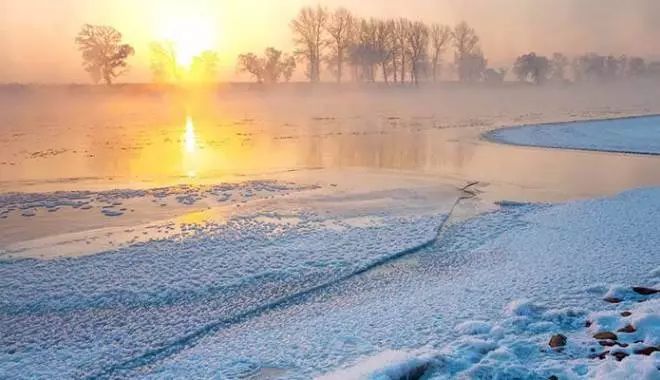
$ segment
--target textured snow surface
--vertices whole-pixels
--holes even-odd
[[[311,186],[302,186],[291,183],[272,181],[250,181],[239,183],[226,183],[215,185],[206,185],[200,186],[184,185],[138,190],[127,189],[111,190],[99,192],[87,191],[62,191],[47,193],[8,193],[0,194],[0,219],[6,219],[13,213],[17,213],[23,216],[34,216],[39,212],[56,212],[63,208],[70,208],[84,210],[98,209],[100,213],[106,216],[120,216],[130,210],[123,205],[126,201],[138,198],[147,199],[164,207],[170,204],[192,205],[201,200],[211,200],[218,203],[243,201],[255,197],[265,197],[309,189]]]
[[[608,198],[554,205],[516,204],[447,227],[436,241],[435,233],[445,216],[399,216],[384,212],[369,217],[378,223],[352,224],[329,220],[310,211],[298,212],[295,223],[277,222],[278,215],[243,216],[206,228],[202,234],[178,241],[159,240],[93,256],[44,261],[30,259],[0,262],[0,348],[0,374],[8,378],[99,377],[186,378],[273,378],[302,379],[341,372],[382,379],[428,370],[436,378],[527,378],[608,376],[608,366],[623,378],[632,373],[656,375],[657,353],[645,358],[627,358],[621,362],[590,360],[584,354],[591,347],[569,334],[582,334],[589,311],[631,309],[639,300],[631,295],[621,304],[610,305],[601,300],[609,292],[629,286],[656,286],[660,258],[660,189],[641,189]],[[645,341],[657,340],[657,302],[643,301],[633,312]],[[550,335],[560,332],[569,336],[569,347],[560,353],[545,352]],[[392,261],[403,251],[411,254]]]
[[[660,154],[660,116],[649,116],[604,120],[551,124],[533,125],[500,129],[487,133],[486,136],[492,140],[508,144],[560,148],[650,154]]]
[[[403,216],[382,211],[363,218],[321,216],[310,210],[298,210],[285,214],[261,211],[242,214],[221,222],[189,227],[193,230],[183,238],[154,240],[87,257],[65,258],[47,261],[30,259],[0,261],[0,324],[4,328],[0,340],[0,373],[13,377],[72,377],[100,375],[117,365],[165,347],[173,347],[209,333],[231,320],[280,303],[292,294],[303,293],[308,289],[322,286],[389,259],[416,249],[434,239],[445,215]],[[42,203],[42,198],[59,199],[54,195],[15,195],[6,196],[7,203],[17,204],[17,198],[26,198],[28,204]],[[285,186],[274,191],[283,191],[290,188]]]

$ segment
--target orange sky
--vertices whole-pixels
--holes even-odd
[[[235,73],[235,58],[239,53],[273,46],[286,50],[291,50],[289,22],[301,6],[318,3],[331,7],[342,5],[362,16],[387,17],[405,16],[414,19],[452,24],[464,19],[473,25],[482,38],[483,49],[493,66],[507,66],[516,55],[531,50],[547,54],[559,50],[570,54],[588,50],[603,53],[623,53],[660,58],[660,0],[341,0],[310,1],[302,0],[14,0],[0,0],[0,82],[88,82],[86,74],[80,67],[80,57],[72,40],[83,23],[112,25],[123,33],[126,41],[136,48],[136,56],[130,59],[131,69],[123,81],[148,81],[149,43],[154,40],[169,38],[188,42],[188,54],[203,48],[215,49],[220,54],[222,80],[243,79]],[[192,39],[195,32],[200,37]]]

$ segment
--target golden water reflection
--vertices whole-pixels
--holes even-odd
[[[196,177],[198,172],[199,158],[199,154],[197,146],[197,138],[192,117],[188,116],[187,115],[185,125],[185,131],[183,137],[183,156],[182,160],[184,173],[187,177],[192,178]]]

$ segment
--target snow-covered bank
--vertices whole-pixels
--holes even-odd
[[[660,116],[646,116],[614,119],[533,125],[506,128],[492,131],[485,134],[486,138],[497,142],[516,145],[585,150],[660,155]]]
[[[321,376],[323,380],[340,379],[344,380],[359,379],[389,380],[414,378],[435,379],[577,379],[586,378],[609,379],[657,379],[660,375],[660,298],[649,295],[637,295],[628,287],[630,296],[615,306],[604,302],[597,311],[589,312],[582,308],[553,308],[526,300],[514,300],[504,309],[504,318],[493,322],[479,321],[464,321],[454,328],[461,336],[439,348],[424,348],[413,351],[387,351],[365,359],[351,367]],[[592,289],[593,296],[602,295]]]
[[[594,373],[586,366],[571,368],[569,355],[561,354],[551,361],[547,371],[529,372],[525,367],[526,361],[544,363],[540,349],[546,347],[552,334],[568,334],[583,325],[589,311],[603,310],[606,288],[598,285],[607,283],[653,286],[658,281],[649,271],[660,263],[657,247],[660,243],[660,189],[644,189],[624,193],[616,197],[556,205],[506,204],[501,210],[454,225],[433,245],[408,258],[392,263],[291,303],[224,327],[165,357],[144,361],[135,368],[116,368],[115,375],[155,378],[170,376],[175,378],[198,377],[244,378],[275,370],[278,378],[303,379],[336,371],[386,350],[415,352],[421,348],[430,353],[442,352],[453,358],[446,377],[497,374],[505,378],[521,373],[532,379],[559,369],[578,377],[587,377]],[[423,361],[434,356],[416,355],[405,366],[412,371],[426,366]],[[479,334],[495,334],[500,330],[502,342],[480,339]],[[519,299],[534,300],[526,303],[511,303]],[[389,373],[389,363],[383,363],[382,369]],[[373,369],[373,361],[368,361],[368,367]],[[354,373],[366,372],[359,368]]]

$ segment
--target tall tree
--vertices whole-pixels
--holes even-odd
[[[384,20],[380,20],[376,22],[375,45],[375,51],[377,63],[381,66],[381,74],[385,83],[389,83],[389,75],[392,68],[391,61],[393,50],[392,42],[394,33],[395,25],[394,21]]]
[[[111,26],[93,25],[85,24],[75,39],[77,45],[82,54],[84,68],[90,75],[95,84],[102,79],[110,86],[113,80],[125,72],[128,65],[126,59],[135,53],[134,49],[131,45],[122,43],[122,34]]]
[[[416,86],[419,82],[420,73],[428,55],[429,35],[429,29],[423,22],[416,22],[411,25],[408,35],[409,56],[411,80]]]
[[[343,68],[346,58],[347,50],[353,42],[354,30],[356,26],[354,17],[346,8],[338,8],[330,15],[325,28],[329,36],[327,43],[330,47],[331,51],[328,58],[328,62],[335,74],[337,82],[341,83],[343,75]]]
[[[468,68],[472,68],[476,56],[480,55],[479,44],[479,38],[476,34],[475,30],[463,21],[455,26],[452,32],[452,37],[455,49],[455,63],[458,73],[459,80],[466,81],[473,77],[469,72]]]
[[[404,18],[400,18],[402,19],[397,20],[395,24],[394,34],[395,38],[394,38],[397,54],[399,58],[398,66],[400,73],[400,78],[399,76],[400,83],[404,83],[406,75],[406,59],[409,54],[409,40],[408,35],[409,35],[412,24],[410,21]]]
[[[291,27],[294,33],[294,43],[298,46],[297,55],[307,60],[308,66],[307,74],[311,82],[320,82],[320,65],[324,43],[324,32],[328,19],[328,13],[326,9],[319,6],[315,8],[307,7],[301,9],[297,17],[291,23]]]
[[[354,66],[356,73],[356,79],[372,82],[376,81],[375,74],[375,67],[379,61],[379,57],[377,49],[377,20],[373,19],[369,20],[363,20],[359,21],[359,26],[356,33],[355,43],[350,47],[350,63]]]
[[[432,60],[432,77],[434,82],[437,81],[439,74],[441,61],[441,57],[447,46],[450,42],[452,37],[452,31],[448,26],[433,24],[430,30],[431,37],[432,55],[431,62]]]

